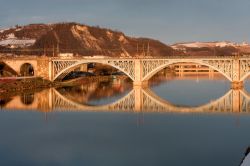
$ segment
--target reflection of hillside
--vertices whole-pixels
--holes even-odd
[[[127,83],[114,84],[116,83],[111,81],[106,82],[102,81],[104,82],[96,82],[69,87],[59,88],[56,90],[58,91],[64,96],[70,100],[74,101],[75,102],[83,104],[88,105],[89,102],[93,100],[96,100],[104,98],[116,96],[121,94],[125,92],[126,90],[131,89],[131,84]]]

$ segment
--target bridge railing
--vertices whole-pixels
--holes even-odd
[[[176,55],[172,56],[173,55],[159,56],[154,56],[156,57],[150,56],[144,56],[146,57],[138,56],[131,57],[129,56],[117,57],[99,54],[91,56],[86,56],[82,55],[65,57],[55,56],[57,57],[49,57],[44,55],[40,56],[34,55],[25,55],[7,54],[0,54],[0,58],[3,59],[11,59],[15,58],[16,59],[35,59],[46,58],[52,60],[68,60],[72,59],[76,60],[87,59],[131,59],[149,59],[147,60],[154,59],[250,59],[250,55],[246,54],[245,54],[241,56],[232,56],[234,55],[226,56],[198,56],[178,55],[180,56]]]

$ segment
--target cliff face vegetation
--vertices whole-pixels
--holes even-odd
[[[57,56],[60,53],[73,53],[74,55],[83,56],[97,55],[112,56],[134,57],[137,56],[169,56],[173,54],[173,49],[170,47],[156,40],[144,38],[135,38],[127,36],[121,32],[115,31],[108,29],[97,27],[89,26],[81,24],[75,23],[59,23],[57,24],[34,24],[21,27],[19,26],[6,30],[0,32],[0,45],[5,48],[0,47],[0,51],[5,50],[3,51],[10,50],[17,54],[20,49],[24,52],[27,53],[38,55]]]

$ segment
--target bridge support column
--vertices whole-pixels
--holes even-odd
[[[47,57],[42,57],[38,59],[37,62],[37,76],[39,76],[43,78],[44,79],[50,80],[50,82],[52,78],[50,77],[52,77],[51,72],[52,74],[51,60]]]
[[[84,72],[88,72],[88,64],[82,64],[80,67],[80,71]]]
[[[232,80],[231,85],[232,89],[239,89],[243,88],[243,81],[239,80],[241,79],[240,76],[240,71],[241,73],[240,68],[240,60],[237,58],[233,60],[233,68],[231,72],[232,78]]]
[[[232,104],[232,111],[235,112],[241,112],[241,101],[242,103],[241,98],[240,90],[233,90],[232,94],[233,96],[231,97],[233,97],[232,101],[233,99]]]
[[[133,83],[134,87],[138,87],[136,86],[143,87],[147,87],[148,85],[148,81],[134,81]]]
[[[143,80],[143,76],[142,75],[143,71],[142,62],[140,59],[136,59],[135,62],[135,68],[134,70],[135,74],[135,78],[133,82],[133,85],[136,86],[144,86],[144,87],[148,86],[148,80]]]
[[[245,86],[244,85],[243,81],[233,81],[235,82],[231,82],[231,88],[234,89],[241,89]]]
[[[37,100],[38,100],[38,104],[37,109],[43,112],[50,112],[52,109],[52,101],[53,103],[52,89],[48,89],[43,91],[42,91],[36,94]]]
[[[214,78],[214,70],[210,68],[209,69],[209,78],[212,79]]]
[[[140,89],[143,89],[139,86],[135,86],[133,90],[134,90],[134,95],[135,99],[134,103],[135,101],[135,110],[136,112],[140,112],[142,108],[142,100],[143,102],[142,90]]]

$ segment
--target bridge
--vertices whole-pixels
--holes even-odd
[[[171,112],[186,113],[219,112],[235,113],[244,112],[250,113],[250,95],[243,89],[231,89],[225,94],[219,98],[202,105],[194,107],[189,107],[179,106],[171,103],[161,98],[154,93],[151,89],[146,87],[134,86],[134,88],[123,97],[112,103],[103,105],[88,105],[77,102],[73,99],[68,98],[55,89],[49,89],[35,94],[35,96],[16,96],[2,108],[5,110],[38,110],[44,112],[48,112],[57,111],[62,112],[72,111],[76,112],[81,111],[114,112]]]
[[[170,65],[181,63],[193,63],[206,66],[212,69],[217,71],[226,77],[232,83],[234,87],[242,86],[244,79],[250,75],[250,57],[243,57],[245,56],[237,57],[233,56],[213,57],[215,56],[207,57],[199,57],[175,56],[160,58],[113,58],[109,57],[101,58],[95,58],[98,56],[90,57],[66,57],[62,58],[58,57],[38,57],[32,56],[30,57],[20,57],[12,58],[5,57],[1,58],[1,62],[7,65],[15,71],[18,75],[22,75],[22,69],[25,65],[29,64],[33,69],[33,75],[38,77],[42,77],[51,81],[58,81],[60,80],[73,70],[85,64],[92,63],[98,63],[108,65],[113,67],[119,70],[124,73],[132,80],[134,84],[139,86],[143,85],[147,85],[148,80],[158,72],[166,67]]]

